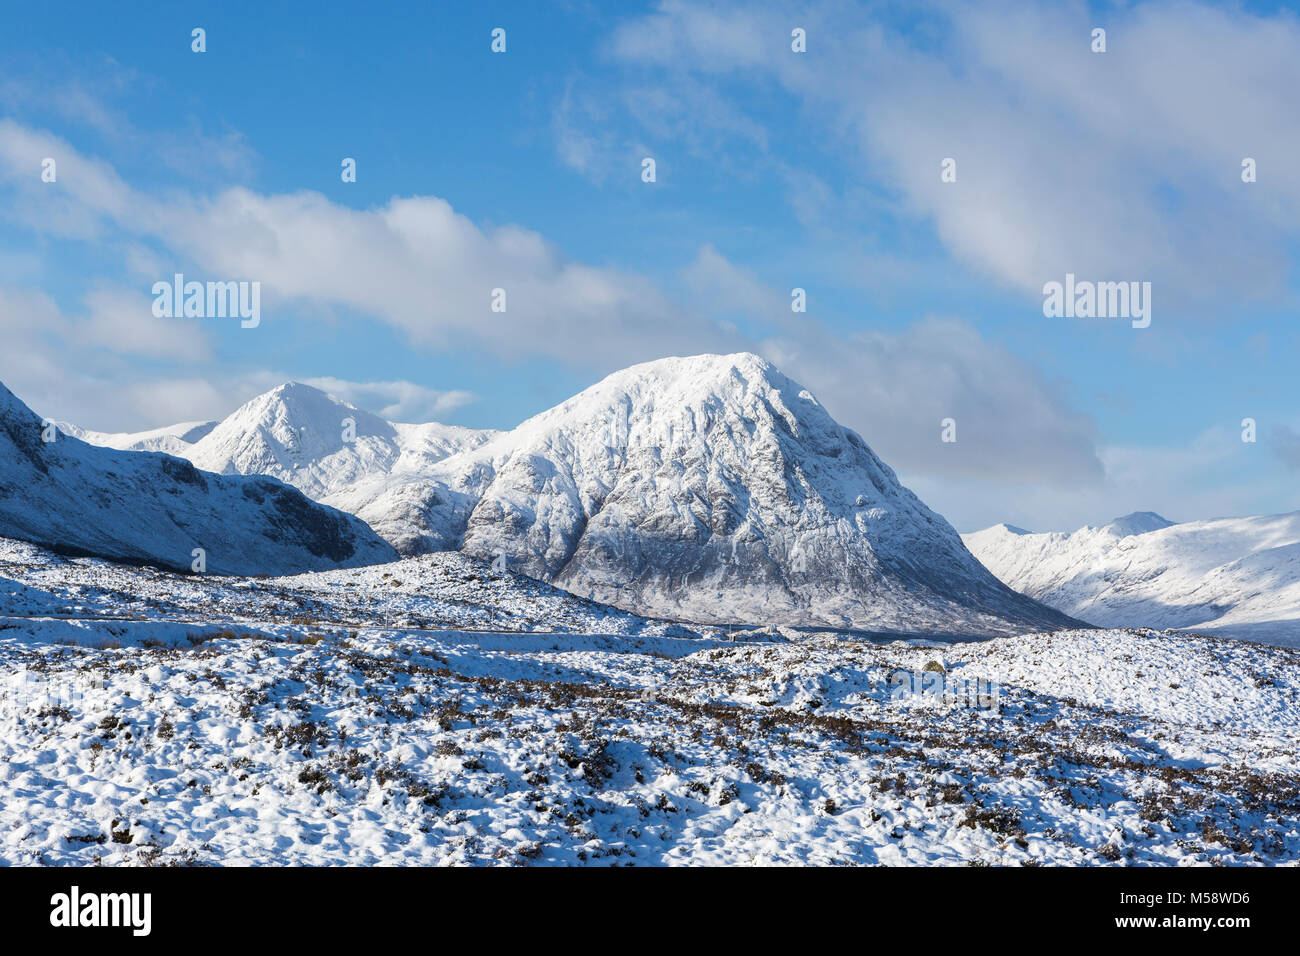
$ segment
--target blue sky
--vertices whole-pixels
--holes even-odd
[[[390,4],[382,17],[352,4],[316,4],[311,15],[270,4],[64,4],[7,9],[0,37],[0,325],[10,345],[0,357],[0,379],[42,414],[109,431],[219,416],[283,379],[329,382],[340,396],[398,418],[506,428],[627,364],[686,352],[756,350],[809,387],[961,531],[1003,520],[1035,529],[1068,528],[1145,508],[1175,520],[1300,509],[1300,414],[1295,386],[1300,137],[1290,96],[1300,85],[1300,20],[1286,7],[1154,3],[1131,5],[666,4]],[[219,319],[153,319],[148,289],[177,270],[191,278],[259,280],[264,318],[257,330]],[[1086,279],[1152,282],[1152,323],[1043,317],[1041,285],[1070,271]],[[506,316],[486,307],[496,285],[511,295]],[[940,443],[940,418],[957,419],[958,442]],[[58,182],[40,182],[42,157],[58,159]],[[808,313],[790,312],[791,288],[807,289]],[[940,183],[939,162],[957,158],[958,182]],[[1240,182],[1240,159],[1257,159],[1258,182]],[[807,30],[807,53],[790,51],[791,28]],[[341,158],[357,159],[357,182],[340,181]],[[1107,29],[1107,53],[1088,49],[1095,26]],[[1258,421],[1258,442],[1240,441],[1243,417]],[[507,52],[490,52],[492,28],[507,30]],[[191,52],[192,28],[207,30],[207,52]],[[657,182],[641,181],[641,159],[655,158]]]

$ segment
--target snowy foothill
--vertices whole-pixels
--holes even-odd
[[[0,862],[15,864],[877,864],[1297,864],[1300,853],[1300,652],[1164,630],[1072,630],[955,644],[927,641],[876,643],[832,633],[740,633],[642,619],[454,554],[427,555],[380,566],[262,579],[192,576],[57,556],[29,544],[0,541],[0,670],[5,690],[0,718]],[[982,709],[893,692],[889,677],[901,671],[997,683],[998,707]]]

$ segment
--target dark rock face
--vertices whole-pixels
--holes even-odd
[[[267,497],[272,509],[268,518],[277,539],[289,544],[296,543],[311,554],[342,566],[357,554],[358,544],[353,523],[342,513],[313,502],[297,490],[271,479],[262,479],[266,484]]]

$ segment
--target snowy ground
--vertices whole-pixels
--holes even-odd
[[[199,628],[211,632],[240,626],[280,633],[301,633],[306,626],[382,626],[388,628],[598,632],[616,634],[669,634],[695,637],[697,632],[669,622],[656,622],[581,598],[532,579],[494,572],[486,565],[449,551],[371,567],[304,574],[282,578],[249,578],[175,574],[148,568],[132,568],[91,559],[63,559],[30,544],[0,538],[0,614],[114,619],[110,628],[94,626],[93,633],[124,644],[145,636],[173,640]]]
[[[190,578],[52,557],[26,545],[0,544],[0,856],[2,863],[597,864],[744,863],[1286,863],[1300,861],[1300,656],[1291,650],[1167,632],[1075,631],[938,647],[849,641],[826,635],[758,644],[640,619],[450,556],[420,558],[380,568],[255,581]],[[990,710],[891,694],[886,677],[935,662],[959,678],[999,681],[1000,707]]]

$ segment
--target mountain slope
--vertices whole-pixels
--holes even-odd
[[[971,557],[952,528],[911,494],[856,434],[836,424],[812,395],[755,355],[671,358],[631,367],[479,447],[439,461],[421,472],[375,477],[323,499],[362,517],[406,554],[455,548],[482,559],[504,554],[511,567],[595,599],[643,613],[714,623],[763,622],[963,635],[1068,625],[1067,619],[1005,588]]]
[[[992,572],[1011,587],[1074,616],[1102,626],[1146,626],[1180,628],[1300,646],[1300,514],[1221,519],[1173,524],[1149,513],[1126,517],[1099,528],[1086,527],[1072,533],[1028,534],[1000,525],[962,537],[970,549]]]
[[[0,865],[432,865],[817,864],[1294,865],[1300,861],[1300,653],[1172,632],[1077,630],[964,643],[844,641],[827,634],[755,645],[634,618],[445,552],[379,567],[249,581],[66,560],[0,540]],[[899,692],[889,675],[918,672],[936,659],[946,668],[945,696]],[[773,721],[796,732],[790,746],[773,746]],[[959,696],[971,684],[982,686],[982,701]]]
[[[312,502],[295,489],[266,478],[226,477],[203,473],[184,460],[167,455],[96,447],[69,435],[43,442],[42,420],[0,384],[0,535],[37,543],[67,553],[190,569],[193,548],[205,549],[207,572],[239,574],[289,573],[391,561],[395,552],[358,519]]]

